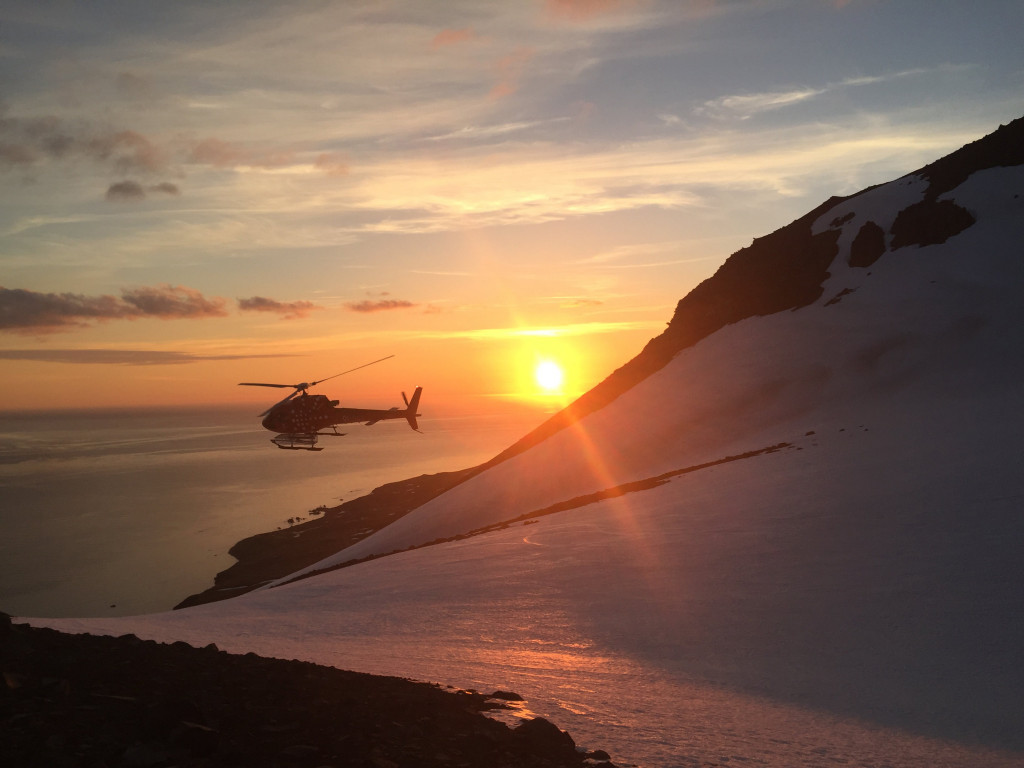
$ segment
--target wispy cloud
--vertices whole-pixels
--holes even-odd
[[[733,196],[759,191],[785,196],[801,194],[810,179],[841,193],[864,181],[857,173],[866,165],[901,158],[894,170],[908,172],[937,152],[957,147],[974,134],[954,126],[895,125],[872,114],[840,124],[818,123],[795,131],[790,128],[756,131],[756,135],[736,129],[636,141],[625,145],[566,146],[555,142],[538,142],[516,147],[464,147],[448,153],[441,164],[434,155],[414,155],[369,165],[330,201],[335,208],[346,206],[366,214],[358,229],[365,232],[442,232],[468,227],[550,222],[588,215],[644,209],[700,209],[720,204],[722,194]]]
[[[853,77],[819,87],[796,87],[784,90],[723,96],[706,102],[698,109],[698,113],[716,117],[733,117],[741,119],[747,119],[760,113],[780,109],[811,100],[828,93],[854,87],[882,83],[926,73],[926,69],[916,68],[882,75]]]
[[[761,112],[778,109],[808,100],[827,92],[827,88],[814,89],[810,88],[797,88],[792,90],[725,96],[705,103],[703,109],[705,113],[717,116],[730,115],[745,119]]]
[[[546,0],[547,12],[553,16],[575,21],[585,21],[601,15],[620,10],[637,5],[636,0]]]
[[[27,117],[11,116],[0,113],[0,167],[28,167],[43,162],[71,161],[85,158],[111,167],[118,173],[146,172],[157,173],[167,169],[169,158],[165,150],[144,135],[133,130],[104,128],[82,121],[73,121],[52,115]]]
[[[572,144],[540,139],[525,143],[456,143],[440,154],[432,146],[398,154],[367,154],[341,184],[329,178],[295,170],[294,184],[282,184],[282,177],[263,174],[237,177],[232,186],[201,192],[197,182],[189,196],[208,207],[182,216],[151,218],[137,237],[126,229],[93,227],[96,215],[15,218],[5,230],[7,234],[29,233],[43,248],[54,248],[52,239],[41,236],[48,227],[91,227],[92,253],[160,255],[169,241],[180,251],[241,252],[253,247],[253,233],[258,230],[260,247],[280,250],[329,247],[356,242],[371,233],[441,233],[476,227],[533,224],[649,208],[700,210],[720,205],[723,194],[734,202],[754,190],[788,197],[803,191],[810,178],[836,192],[854,191],[866,181],[857,171],[865,165],[901,158],[893,170],[906,172],[975,136],[974,129],[948,125],[893,124],[877,115],[867,115],[841,123],[820,123],[800,129],[758,130],[755,135],[735,127],[702,134],[685,133],[651,137],[626,144]],[[665,261],[668,253],[652,258],[635,258],[636,263]],[[460,272],[439,264],[424,271]],[[343,262],[338,268],[356,268],[356,262]],[[220,210],[226,200],[231,211]]]
[[[217,297],[210,299],[205,297],[197,290],[182,286],[162,285],[160,286],[135,288],[122,291],[122,302],[130,308],[130,316],[153,317],[164,319],[187,318],[220,317],[227,315],[224,299]]]
[[[351,311],[359,313],[371,313],[412,308],[418,306],[416,303],[405,300],[391,299],[369,300],[345,303],[345,308]]]
[[[336,152],[326,152],[318,155],[314,161],[314,167],[330,176],[343,176],[349,173],[349,164],[347,158],[344,154]]]
[[[134,180],[127,180],[111,184],[107,191],[105,196],[108,201],[119,202],[131,202],[145,200],[150,192],[175,196],[181,195],[177,185],[167,182],[145,186]]]
[[[436,49],[460,44],[473,40],[476,36],[474,30],[470,27],[456,29],[445,29],[435,35],[431,43],[432,47]]]
[[[600,322],[591,322],[552,326],[488,328],[442,331],[419,330],[412,333],[418,338],[443,339],[501,340],[538,337],[551,338],[573,337],[613,333],[664,327],[664,321],[638,321]]]
[[[498,99],[506,97],[514,93],[519,89],[520,83],[527,65],[537,52],[530,46],[519,46],[515,50],[499,59],[495,66],[499,78],[490,91],[491,98]]]
[[[446,133],[427,137],[427,141],[438,141],[462,139],[485,139],[503,136],[524,130],[555,122],[564,122],[570,118],[556,118],[548,121],[521,121],[490,125],[470,126],[465,126]]]
[[[415,274],[456,277],[470,277],[474,275],[472,272],[460,271],[426,270],[414,269],[409,272]]]
[[[241,169],[280,169],[290,166],[311,168],[328,176],[344,176],[349,170],[347,156],[336,151],[300,154],[294,148],[271,143],[235,141],[216,137],[196,139],[154,137],[129,129],[114,129],[84,119],[72,120],[56,116],[9,116],[6,109],[0,109],[0,172],[31,171],[47,167],[71,166],[83,160],[89,160],[107,171],[123,175],[131,174],[150,178],[161,175],[181,176],[187,168]],[[133,201],[145,199],[147,193],[181,194],[178,185],[167,181],[145,185],[135,180],[126,180],[109,185],[106,196],[111,201]]]
[[[609,250],[605,250],[588,257],[578,260],[579,265],[596,265],[600,266],[611,265],[620,262],[627,262],[632,265],[642,261],[648,261],[655,257],[660,261],[665,261],[665,257],[678,254],[686,245],[686,241],[674,241],[641,243],[618,246]],[[695,261],[700,259],[688,259],[684,261]]]
[[[197,290],[181,286],[161,285],[122,290],[120,297],[108,295],[92,296],[70,293],[43,293],[22,289],[0,288],[0,331],[31,333],[65,331],[85,327],[95,321],[134,320],[145,318],[179,319],[217,318],[227,316],[226,300],[220,297],[208,298]],[[287,319],[301,318],[322,307],[309,301],[284,302],[261,296],[237,299],[239,310],[245,312],[265,312],[277,314]]]
[[[279,168],[294,163],[296,158],[293,151],[278,147],[269,147],[251,146],[214,137],[210,137],[195,143],[191,148],[186,158],[188,162],[220,168],[254,167],[261,168]]]
[[[605,302],[601,300],[587,297],[573,296],[567,296],[565,297],[551,297],[551,299],[559,303],[562,308],[571,309],[586,307],[591,307],[602,306]]]
[[[245,311],[266,312],[276,313],[287,319],[306,317],[310,311],[323,308],[311,302],[307,301],[282,302],[261,296],[255,296],[250,298],[238,299],[239,310]]]
[[[706,261],[715,260],[716,257],[696,257],[698,258],[680,259],[673,259],[655,262],[603,265],[607,269],[622,269],[620,270],[659,268],[667,266],[673,266],[681,264],[698,263]]]
[[[146,195],[144,189],[138,182],[128,180],[111,184],[106,193],[106,199],[110,201],[135,201],[145,199]]]

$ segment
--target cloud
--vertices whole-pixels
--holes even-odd
[[[110,185],[105,196],[108,201],[117,202],[132,202],[147,199],[147,192],[159,193],[177,196],[181,194],[176,184],[165,182],[145,187],[133,180],[124,180]]]
[[[634,243],[618,246],[578,260],[576,263],[583,265],[603,265],[608,263],[625,261],[631,264],[639,260],[649,260],[655,257],[662,258],[679,253],[686,245],[685,241],[673,240],[669,241]]]
[[[560,307],[570,309],[575,308],[601,306],[605,303],[601,300],[584,297],[553,297],[560,302]]]
[[[407,300],[387,299],[379,300],[365,300],[358,302],[350,302],[345,304],[345,307],[351,311],[362,313],[372,313],[382,311],[386,311],[416,307],[418,305]]]
[[[498,99],[508,96],[516,92],[526,66],[535,53],[534,49],[526,46],[520,46],[514,51],[498,60],[496,67],[498,74],[498,81],[491,90],[490,94],[491,98]]]
[[[323,308],[311,302],[306,301],[283,302],[260,296],[256,296],[238,300],[239,309],[243,311],[272,312],[277,313],[288,319],[306,317],[311,310]]]
[[[126,315],[126,306],[113,296],[90,297],[71,293],[57,294],[49,293],[45,294],[21,289],[9,289],[0,287],[0,330],[25,331],[55,330],[68,327],[85,327],[87,320],[120,318]]]
[[[584,21],[594,17],[621,9],[634,4],[636,0],[547,0],[546,7],[549,14],[572,21]]]
[[[70,293],[41,293],[23,289],[11,289],[0,287],[0,331],[23,333],[51,332],[86,327],[93,321],[151,318],[169,319],[219,317],[227,315],[222,298],[206,299],[199,291],[181,286],[162,285],[124,290],[120,298],[108,295],[92,296]]]
[[[267,168],[283,167],[294,161],[294,153],[286,150],[272,149],[258,149],[250,148],[216,138],[207,138],[193,145],[188,155],[189,161],[221,168],[230,168],[244,166]]]
[[[155,172],[162,170],[167,166],[168,159],[166,153],[145,136],[130,130],[123,130],[103,139],[99,146],[99,159],[112,158],[116,169],[122,172],[140,171]],[[105,147],[102,142],[106,142]]]
[[[596,321],[559,326],[535,327],[489,328],[447,331],[435,331],[423,330],[415,332],[415,337],[422,339],[459,339],[480,340],[513,339],[539,337],[551,338],[574,337],[627,331],[664,328],[664,321],[636,321],[600,322]]]
[[[549,120],[519,121],[483,126],[462,126],[455,130],[425,138],[429,141],[442,141],[456,139],[488,139],[546,125],[568,122],[571,118],[565,117],[557,117]]]
[[[39,362],[73,364],[138,365],[159,365],[186,364],[206,361],[263,358],[292,357],[296,355],[280,354],[238,354],[204,355],[173,351],[159,350],[78,349],[7,349],[0,351],[0,359]]]
[[[803,124],[798,131],[789,126],[691,132],[658,132],[629,143],[580,145],[541,140],[496,145],[468,143],[447,149],[442,166],[434,153],[415,153],[366,163],[350,184],[331,190],[329,214],[343,208],[358,211],[362,219],[352,222],[352,231],[363,233],[434,233],[473,227],[505,226],[570,220],[576,217],[646,209],[700,210],[706,206],[722,207],[722,194],[729,194],[729,205],[751,193],[791,196],[804,193],[810,183],[837,192],[853,192],[878,178],[865,175],[862,169],[884,163],[894,172],[903,173],[971,140],[977,134],[973,129],[944,125],[931,120],[897,125],[865,114],[849,120]],[[644,261],[665,261],[667,253]]]
[[[180,195],[180,190],[177,185],[169,182],[162,182],[148,187],[148,191],[167,194],[176,196]]]
[[[433,39],[431,45],[435,49],[468,42],[475,37],[475,31],[470,27],[458,29],[445,29],[438,33]]]
[[[167,168],[168,155],[147,137],[135,131],[100,128],[81,121],[70,121],[54,116],[21,118],[2,115],[0,119],[0,157],[6,165],[28,166],[47,160],[70,160],[82,158],[109,165],[119,172],[156,172]]]
[[[199,142],[192,147],[189,158],[194,162],[211,165],[215,167],[227,167],[241,164],[245,161],[246,155],[241,148],[216,138],[209,138]]]
[[[0,166],[5,166],[9,168],[16,166],[26,166],[31,165],[37,157],[30,147],[21,144],[12,144],[4,143],[0,145]]]
[[[414,274],[418,274],[440,276],[463,277],[470,277],[474,275],[474,272],[462,271],[453,271],[431,270],[414,269],[409,271]]]
[[[153,88],[149,80],[131,72],[123,71],[118,74],[115,79],[115,88],[118,94],[129,101],[144,101],[152,99],[154,94]]]
[[[127,180],[111,184],[106,193],[106,199],[109,201],[133,201],[145,199],[146,195],[144,190],[138,182]]]
[[[810,100],[831,92],[853,87],[883,83],[903,78],[928,73],[927,69],[915,68],[881,75],[852,77],[817,88],[807,87],[768,92],[725,96],[707,102],[696,111],[715,117],[737,117],[741,119],[747,119],[759,113],[779,109]]]
[[[225,300],[221,298],[207,299],[197,290],[181,286],[162,285],[155,287],[145,287],[122,291],[122,299],[126,304],[137,309],[140,316],[167,318],[194,318],[226,316]]]
[[[287,149],[271,147],[250,147],[213,137],[191,142],[176,140],[163,147],[155,140],[134,130],[102,127],[83,120],[68,120],[54,116],[30,117],[9,117],[0,110],[0,169],[26,168],[49,162],[68,162],[85,159],[104,165],[116,173],[149,175],[166,172],[182,162],[222,168],[250,167],[279,168],[295,162],[295,153]],[[336,153],[324,153],[316,159],[317,167],[335,176],[348,171],[343,157]],[[130,200],[142,198],[137,190],[112,188],[108,193],[108,199]],[[119,83],[136,84],[130,75],[118,78]],[[173,185],[154,186],[150,191],[168,191]]]
[[[322,170],[330,176],[339,176],[346,175],[349,170],[348,164],[344,155],[336,152],[321,153],[314,162],[314,166],[319,170]]]
[[[723,116],[730,115],[745,119],[762,112],[781,108],[806,101],[827,92],[828,89],[797,88],[786,91],[768,92],[756,94],[730,95],[706,102],[700,111],[715,116]]]

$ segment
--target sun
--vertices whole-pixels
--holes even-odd
[[[538,363],[535,369],[534,373],[536,381],[540,388],[549,393],[560,392],[563,382],[564,376],[562,369],[558,364],[549,360]]]

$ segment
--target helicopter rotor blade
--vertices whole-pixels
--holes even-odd
[[[394,357],[396,355],[390,355],[388,356],[359,366],[329,377],[308,383],[306,386],[313,386],[328,380],[350,373],[386,360]]]
[[[388,356],[359,366],[323,379],[293,385],[289,384],[246,382],[242,382],[237,385],[242,386],[257,386],[279,388],[291,388],[295,390],[286,397],[276,403],[258,416],[263,417],[278,406],[305,392],[309,388],[323,382],[364,368],[394,357],[394,355]]]

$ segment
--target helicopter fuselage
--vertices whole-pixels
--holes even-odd
[[[382,420],[406,419],[415,430],[420,388],[417,388],[412,400],[407,408],[378,409],[338,408],[338,401],[329,399],[326,395],[310,395],[304,392],[299,396],[275,406],[270,410],[262,421],[262,426],[272,432],[291,434],[315,434],[321,429],[340,424],[357,423],[363,422],[369,425]]]

